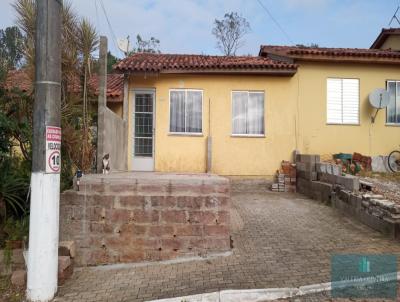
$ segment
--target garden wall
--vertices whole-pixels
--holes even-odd
[[[82,178],[79,191],[72,190],[61,193],[60,206],[60,240],[73,240],[76,244],[75,264],[83,266],[116,263],[164,260],[190,256],[205,255],[209,253],[226,251],[230,250],[230,189],[229,180],[214,175],[186,175],[151,173],[117,173],[108,175],[89,175]]]
[[[350,216],[376,230],[388,235],[393,238],[400,239],[400,205],[385,199],[383,196],[361,191],[360,186],[359,178],[351,175],[341,176],[341,165],[321,163],[318,155],[308,155],[298,154],[296,157],[297,181],[297,191],[313,199],[321,201],[337,209],[346,215]]]

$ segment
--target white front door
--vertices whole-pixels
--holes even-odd
[[[155,90],[134,90],[133,109],[133,158],[132,167],[134,171],[154,171],[154,120],[155,98]]]

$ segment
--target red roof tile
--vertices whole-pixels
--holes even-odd
[[[260,56],[277,55],[297,59],[311,59],[313,58],[321,60],[329,60],[333,59],[338,60],[343,59],[343,61],[366,61],[374,63],[400,63],[400,52],[385,50],[368,49],[350,48],[317,48],[307,47],[285,46],[277,46],[265,45],[260,48]]]
[[[267,58],[248,56],[217,56],[197,55],[175,54],[159,54],[137,53],[127,58],[122,60],[113,67],[118,71],[123,72],[152,72],[161,73],[188,72],[192,73],[201,72],[241,72],[245,73],[258,72],[282,72],[295,73],[297,65],[293,64],[289,64]]]
[[[25,69],[19,70],[10,70],[7,75],[5,83],[5,89],[10,90],[15,89],[13,88],[19,89],[23,92],[27,92],[30,93],[32,89],[32,81]],[[107,102],[122,102],[124,93],[124,76],[121,74],[108,74],[107,77]],[[95,73],[89,80],[89,87],[93,92],[94,95],[98,96],[98,77]],[[68,85],[70,90],[74,93],[80,93],[80,83],[78,78],[73,78]]]
[[[373,49],[377,49],[381,48],[381,47],[389,36],[392,35],[400,35],[400,28],[383,28],[381,32],[374,42],[370,48]]]

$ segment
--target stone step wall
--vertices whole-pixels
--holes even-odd
[[[121,173],[119,177],[112,175],[108,177],[92,176],[83,177],[78,191],[74,190],[67,191],[61,194],[60,207],[60,240],[73,240],[76,244],[76,252],[75,263],[82,266],[104,264],[163,260],[181,257],[204,255],[215,252],[229,251],[230,247],[230,188],[228,180],[221,177],[205,175],[187,176],[156,174],[151,177],[147,174],[135,173],[135,175]]]
[[[388,235],[393,238],[400,239],[400,205],[384,199],[383,196],[360,191],[360,183],[358,177],[350,175],[342,176],[341,166],[327,163],[321,163],[319,155],[310,155],[298,154],[296,157],[297,181],[297,191],[311,198],[325,203],[339,210],[344,214],[350,216],[376,230]]]

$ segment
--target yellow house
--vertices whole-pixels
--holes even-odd
[[[385,50],[375,49],[351,49],[274,46],[262,46],[257,57],[246,56],[238,57],[138,53],[119,62],[114,68],[125,75],[124,104],[120,110],[128,120],[128,170],[172,172],[209,172],[230,176],[272,176],[279,167],[282,160],[291,160],[293,151],[326,155],[342,152],[349,153],[357,152],[367,155],[386,155],[400,145],[400,53],[394,50],[400,50],[399,30],[382,31],[379,43],[375,42],[373,47],[378,48],[386,44]],[[389,91],[390,103],[386,109],[379,111],[374,122],[370,121],[376,110],[369,105],[369,94],[377,88],[384,88]]]

